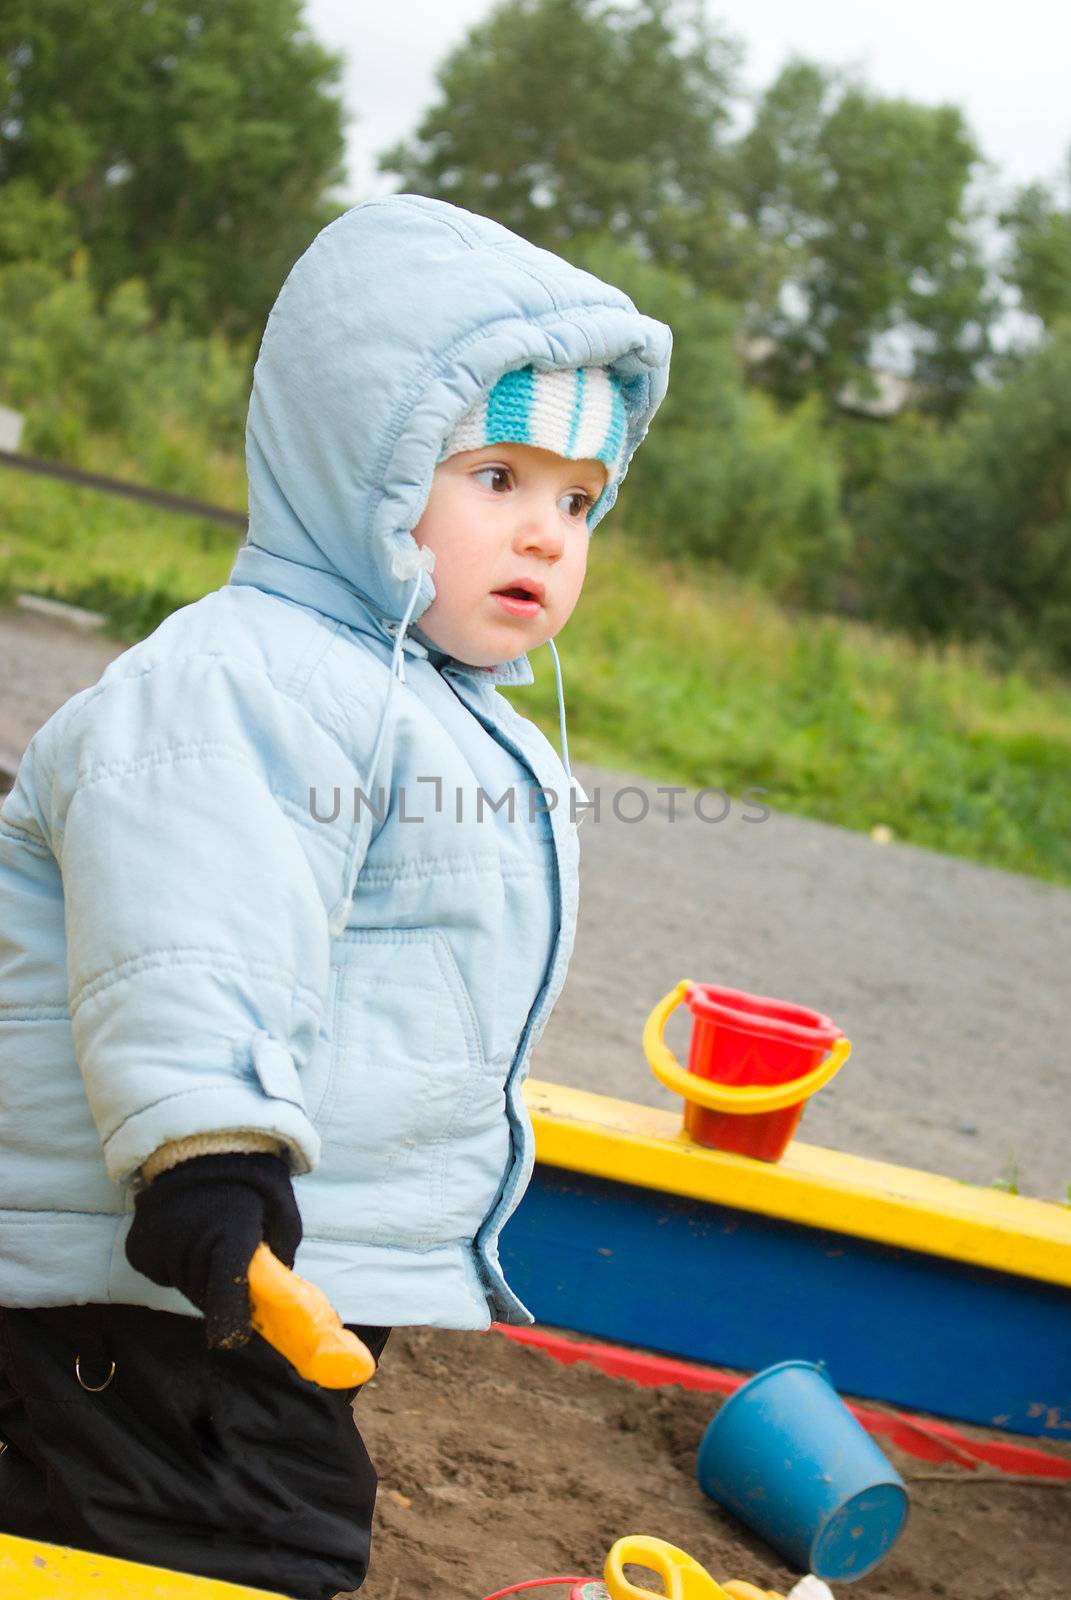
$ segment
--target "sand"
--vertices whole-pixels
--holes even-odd
[[[668,1387],[644,1389],[581,1365],[563,1367],[540,1351],[519,1346],[502,1335],[395,1330],[377,1376],[357,1400],[356,1415],[380,1476],[371,1565],[359,1600],[475,1600],[524,1579],[563,1574],[599,1576],[610,1545],[625,1534],[650,1533],[683,1548],[721,1581],[736,1577],[785,1594],[797,1578],[769,1547],[704,1496],[694,1474],[695,1453],[720,1397]],[[1067,1600],[1071,1567],[1071,1484],[1015,1481],[999,1474],[926,1464],[890,1448],[887,1453],[907,1483],[911,1507],[905,1532],[879,1568],[856,1584],[832,1586],[843,1600]],[[564,1600],[567,1588],[532,1592]],[[1071,1445],[1045,1447],[1071,1457]]]

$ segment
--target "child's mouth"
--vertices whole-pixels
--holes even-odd
[[[493,591],[492,596],[510,615],[527,618],[534,617],[541,609],[541,601],[529,590],[519,587],[512,587],[499,591]]]

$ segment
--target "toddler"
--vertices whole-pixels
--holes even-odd
[[[247,429],[250,528],[225,586],[176,612],[64,705],[33,738],[0,817],[0,1530],[316,1599],[359,1587],[366,1573],[376,1480],[344,1393],[317,1389],[252,1331],[245,1269],[261,1240],[324,1291],[377,1357],[395,1325],[467,1329],[533,1319],[504,1278],[497,1243],[531,1176],[534,1142],[520,1087],[565,977],[577,910],[577,787],[572,785],[556,652],[562,756],[497,691],[533,681],[527,653],[563,628],[580,596],[591,530],[606,511],[667,387],[671,334],[619,291],[479,215],[405,193],[361,203],[324,230],[293,268],[269,317],[255,369]]]

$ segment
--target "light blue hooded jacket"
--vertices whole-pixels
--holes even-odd
[[[435,595],[411,532],[425,506],[440,445],[455,423],[506,370],[608,364],[621,377],[627,416],[626,467],[666,390],[671,336],[621,292],[484,218],[424,197],[397,195],[362,203],[324,230],[291,271],[268,321],[255,370],[247,428],[250,530],[226,585],[175,613],[60,709],[31,741],[0,814],[0,1303],[13,1306],[116,1301],[191,1313],[189,1302],[134,1272],[123,1251],[139,1166],[164,1143],[219,1129],[257,1130],[286,1143],[305,1231],[296,1267],[324,1289],[347,1321],[474,1328],[531,1318],[500,1272],[497,1239],[531,1175],[534,1140],[519,1087],[568,967],[577,907],[577,828],[569,813],[569,776],[549,742],[497,692],[534,677],[526,655],[489,669],[468,666],[421,643],[418,619]],[[515,817],[476,804],[510,773],[556,794],[559,803],[517,792]],[[618,477],[588,515],[591,527],[615,501]]]

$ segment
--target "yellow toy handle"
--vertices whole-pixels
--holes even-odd
[[[653,1074],[667,1087],[687,1100],[719,1112],[751,1114],[781,1110],[811,1096],[831,1080],[844,1064],[851,1052],[851,1043],[845,1036],[838,1039],[821,1063],[804,1076],[784,1084],[764,1085],[728,1085],[700,1078],[682,1068],[664,1041],[664,1031],[668,1018],[694,984],[693,980],[682,980],[658,1002],[649,1015],[643,1029],[643,1047]]]
[[[352,1388],[365,1383],[376,1370],[376,1362],[363,1342],[345,1328],[333,1306],[316,1286],[289,1270],[264,1243],[260,1243],[249,1265],[248,1277],[253,1327],[292,1364],[303,1378],[327,1388]]]
[[[618,1539],[608,1554],[604,1569],[604,1583],[612,1600],[658,1600],[653,1591],[637,1587],[624,1576],[624,1564],[642,1565],[655,1571],[663,1581],[665,1600],[784,1600],[773,1591],[764,1591],[737,1579],[721,1587],[703,1567],[684,1551],[656,1537],[644,1535],[631,1535]]]
[[[663,1581],[665,1597],[669,1600],[729,1600],[728,1594],[699,1563],[682,1550],[654,1536],[632,1535],[618,1540],[608,1554],[604,1569],[604,1582],[612,1600],[655,1600],[653,1591],[635,1586],[625,1577],[623,1569],[626,1563],[645,1566],[655,1571]]]

